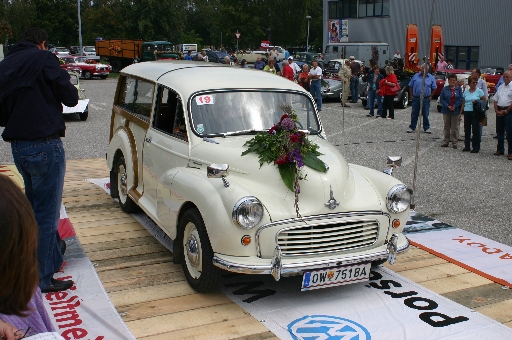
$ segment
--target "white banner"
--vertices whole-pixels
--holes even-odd
[[[334,339],[382,340],[397,339],[419,339],[423,340],[456,339],[512,339],[512,329],[437,294],[385,268],[382,267],[373,271],[369,282],[304,292],[300,292],[301,277],[282,278],[278,283],[271,276],[255,275],[236,275],[225,278],[221,285],[222,291],[264,325],[281,339],[306,339],[311,340]]]
[[[62,271],[54,275],[55,279],[74,280],[74,285],[70,290],[59,292],[43,294],[43,300],[46,308],[58,333],[66,339],[77,339],[100,340],[114,339],[123,340],[134,340],[135,338],[128,329],[110,301],[89,259],[87,257],[67,259]]]

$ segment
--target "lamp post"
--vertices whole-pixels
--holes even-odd
[[[311,16],[306,16],[306,18],[308,21],[307,37],[306,52],[310,51],[309,50],[309,29]]]
[[[82,38],[81,19],[80,4],[80,0],[77,0],[78,14],[78,18],[79,30],[78,28],[79,34],[79,49],[78,53],[81,57],[83,54]]]

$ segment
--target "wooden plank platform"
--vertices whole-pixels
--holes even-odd
[[[251,340],[278,339],[275,335],[222,293],[199,294],[190,288],[185,279],[181,266],[172,263],[171,254],[152,237],[132,216],[121,211],[117,203],[99,187],[83,180],[89,178],[104,178],[109,176],[104,159],[68,160],[63,200],[69,217],[88,257],[95,263],[98,274],[114,305],[133,334],[139,339],[247,339]],[[417,248],[413,247],[410,251],[399,257],[397,264],[387,267],[416,282],[448,298],[512,327],[512,290],[505,290],[499,285]]]

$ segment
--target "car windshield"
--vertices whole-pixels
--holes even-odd
[[[337,61],[330,61],[328,64],[327,69],[333,69],[337,70],[341,68],[342,64],[341,62]]]
[[[87,59],[87,57],[77,57],[79,58],[75,58],[75,62],[78,63],[85,63]]]
[[[307,130],[312,134],[320,133],[320,127],[311,98],[302,93],[277,92],[265,91],[231,91],[203,93],[193,96],[190,101],[192,124],[193,128],[197,134],[202,136],[215,135],[221,135],[240,132],[246,134],[267,130],[276,124],[284,113],[281,107],[285,105],[290,105],[297,115],[299,120],[298,127],[302,130]]]
[[[157,51],[162,51],[171,52],[172,50],[172,45],[170,44],[159,44],[155,45]]]

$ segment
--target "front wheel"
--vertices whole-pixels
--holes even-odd
[[[92,75],[90,71],[84,71],[83,73],[83,77],[88,80],[92,79]]]
[[[109,76],[105,75],[102,75],[101,74],[100,79],[105,79]]]
[[[211,247],[206,229],[200,213],[197,209],[193,208],[185,212],[180,222],[180,227],[183,232],[182,246],[183,258],[182,265],[187,280],[190,286],[195,290],[202,293],[212,291],[216,287],[220,274],[220,270],[213,265],[213,251]]]

